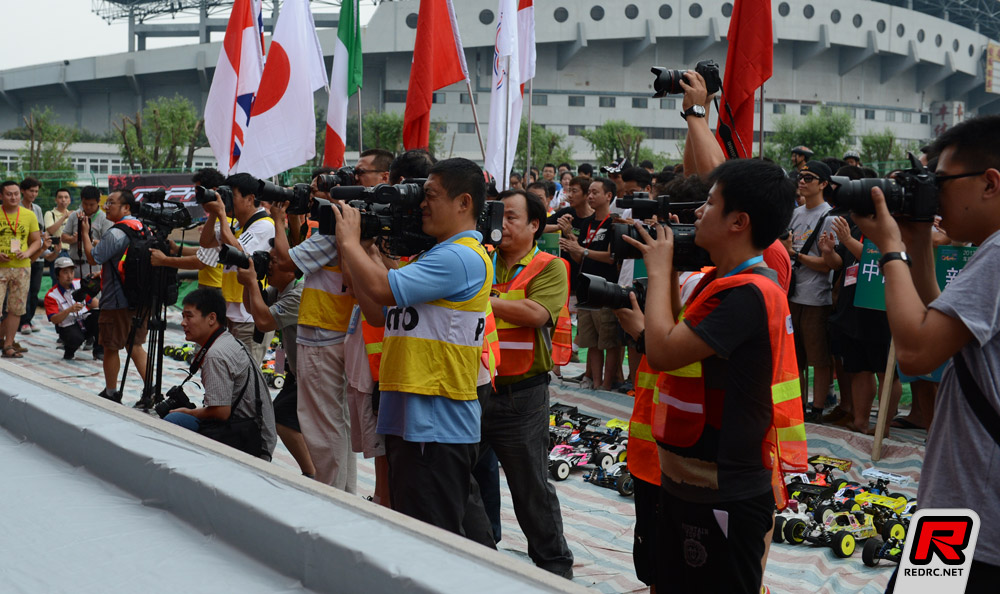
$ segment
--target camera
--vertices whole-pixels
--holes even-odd
[[[140,206],[138,217],[144,223],[156,229],[158,233],[162,234],[164,239],[174,229],[189,227],[192,223],[192,218],[190,213],[182,203],[173,201],[151,202],[144,200]]]
[[[691,84],[684,76],[684,70],[673,70],[660,67],[652,67],[651,71],[656,77],[653,84],[655,92],[653,98],[659,98],[673,94],[683,94],[684,90],[678,82],[683,79],[685,83]],[[722,84],[719,66],[712,60],[697,62],[694,70],[704,78],[708,95],[712,95],[721,90]]]
[[[306,214],[310,212],[310,206],[311,187],[307,184],[302,183],[296,184],[290,189],[282,187],[265,180],[261,180],[256,196],[259,200],[267,202],[288,202],[286,213],[295,215]]]
[[[195,186],[195,200],[197,204],[202,205],[216,201],[220,197],[225,205],[226,212],[231,212],[233,208],[233,195],[232,190],[229,186],[223,185],[214,189],[210,189],[199,186]]]
[[[346,186],[358,186],[353,167],[343,167],[331,174],[325,174],[317,176],[316,180],[317,184],[317,190],[324,193],[329,192],[332,188]]]
[[[220,250],[219,255],[219,263],[228,266],[234,266],[241,269],[248,269],[252,260],[258,280],[263,280],[269,270],[270,260],[270,255],[268,251],[256,251],[249,255],[229,245],[223,245]]]
[[[674,232],[673,270],[678,271],[697,271],[703,267],[712,265],[711,259],[707,251],[695,244],[695,228],[693,224],[671,224],[662,222],[657,225],[642,225],[651,238],[657,238],[657,226],[669,226]],[[624,237],[628,236],[639,242],[643,241],[637,229],[632,225],[617,223],[612,226],[611,251],[616,263],[620,264],[624,259],[637,259],[642,258],[642,254],[634,247],[625,241]]]
[[[648,284],[648,280],[644,278],[636,279],[631,287],[625,287],[608,281],[598,276],[584,273],[578,278],[577,293],[577,304],[580,309],[600,309],[605,307],[614,309],[631,308],[630,293],[635,293],[639,308],[644,310]]]
[[[841,176],[831,176],[832,192],[828,201],[840,212],[849,211],[862,215],[874,215],[874,206],[871,196],[871,188],[880,188],[884,195],[886,205],[892,217],[917,222],[932,222],[939,209],[938,193],[934,173],[928,170],[912,153],[907,153],[912,168],[900,172],[892,179],[870,178],[854,180]]]
[[[172,409],[182,408],[195,409],[195,405],[191,402],[181,386],[175,386],[168,390],[165,399],[154,406],[154,410],[161,419],[168,415]]]
[[[638,220],[647,220],[655,216],[662,222],[670,221],[670,215],[677,215],[681,223],[693,224],[696,218],[695,211],[705,203],[703,201],[695,202],[672,202],[669,195],[660,195],[654,198],[650,198],[650,194],[646,192],[636,192],[629,196],[617,199],[616,206],[625,209],[631,209],[631,218]]]
[[[100,278],[93,275],[86,275],[80,282],[80,288],[73,291],[71,295],[74,301],[79,302],[83,302],[93,298],[101,291],[101,282]]]

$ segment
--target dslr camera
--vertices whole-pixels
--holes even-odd
[[[855,180],[842,176],[831,176],[832,193],[828,200],[838,212],[850,211],[862,215],[874,215],[874,208],[871,195],[872,188],[879,188],[884,193],[886,205],[891,215],[895,218],[917,222],[932,222],[939,209],[938,193],[934,173],[928,170],[912,153],[907,153],[912,168],[897,173],[894,179],[870,178]]]
[[[265,180],[261,180],[256,196],[258,200],[268,202],[277,203],[288,202],[286,213],[296,215],[306,214],[310,212],[311,190],[310,185],[303,183],[295,184],[291,189],[282,187]]]
[[[236,248],[229,245],[224,245],[220,248],[219,257],[219,263],[228,266],[234,266],[241,269],[248,269],[252,259],[258,281],[262,281],[268,273],[270,262],[270,255],[268,251],[258,250],[249,255]]]
[[[199,186],[195,186],[195,200],[197,204],[202,205],[213,202],[221,198],[225,206],[226,212],[232,212],[233,206],[233,196],[232,189],[225,184],[214,189],[215,190]]]
[[[80,288],[73,291],[71,295],[74,301],[79,302],[83,302],[93,298],[101,291],[101,282],[100,278],[93,275],[86,275],[80,282]]]
[[[359,185],[354,172],[354,168],[349,166],[340,168],[336,172],[317,176],[317,191],[326,193],[331,191],[331,189],[344,186],[355,186]]]
[[[582,273],[577,281],[577,302],[579,308],[586,309],[600,309],[605,307],[614,309],[631,308],[630,293],[635,293],[639,308],[644,310],[648,284],[648,279],[644,278],[635,279],[631,287],[626,287],[610,282],[598,276]]]
[[[683,94],[684,90],[679,83],[681,79],[690,84],[684,74],[685,71],[660,67],[652,67],[651,71],[656,77],[653,84],[655,93],[653,97],[658,99],[667,95]],[[721,91],[722,83],[719,66],[712,60],[706,60],[697,63],[694,70],[705,79],[706,87],[709,96]]]
[[[632,208],[632,218],[644,220],[656,215],[659,221],[657,225],[642,225],[652,238],[657,238],[657,226],[668,226],[672,228],[674,235],[673,269],[677,271],[695,271],[712,264],[709,253],[695,244],[694,210],[702,204],[690,202],[672,204],[668,195],[661,195],[651,200],[648,193],[641,192],[633,195],[632,199],[623,199],[618,202],[624,208]],[[638,249],[625,241],[623,237],[631,237],[637,241],[642,241],[640,234],[634,226],[622,223],[614,223],[611,230],[611,249],[612,255],[618,264],[627,259],[638,259],[642,257]],[[675,214],[687,221],[677,224],[669,222],[671,214]]]
[[[184,391],[182,386],[175,386],[169,389],[164,399],[154,406],[154,410],[161,419],[168,415],[172,409],[182,408],[195,409],[196,407],[190,400]]]

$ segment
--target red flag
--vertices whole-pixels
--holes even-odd
[[[404,117],[403,142],[405,149],[426,148],[429,144],[430,113],[434,91],[468,78],[468,71],[451,0],[421,0],[418,15],[418,22]]]
[[[723,98],[732,110],[732,117],[722,108],[719,115],[720,123],[728,125],[733,131],[733,141],[740,156],[744,158],[750,157],[752,153],[753,134],[754,102],[756,90],[772,76],[773,48],[771,4],[769,0],[735,0],[727,37],[728,47],[723,88]]]

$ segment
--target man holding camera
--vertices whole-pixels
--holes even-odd
[[[143,224],[131,214],[138,204],[130,190],[112,192],[106,201],[107,219],[113,225],[102,235],[99,245],[93,246],[91,237],[90,218],[86,216],[80,218],[80,235],[86,260],[92,266],[101,265],[101,297],[102,313],[99,319],[99,341],[104,350],[103,368],[105,379],[105,388],[98,396],[120,403],[123,395],[117,391],[118,373],[120,369],[119,351],[126,349],[140,376],[145,378],[147,355],[143,347],[147,333],[147,319],[143,319],[136,328],[130,345],[128,340],[134,324],[134,304],[130,304],[125,296],[119,264],[131,242],[125,230],[117,227],[124,226],[138,233],[144,229]]]
[[[966,589],[970,593],[994,592],[1000,576],[1000,525],[992,520],[1000,509],[1000,496],[993,473],[969,470],[989,469],[1000,457],[1000,317],[996,299],[1000,291],[1000,155],[996,140],[1000,132],[1000,116],[988,116],[971,119],[950,128],[935,140],[929,154],[937,155],[936,180],[941,220],[951,238],[979,246],[974,256],[942,292],[935,277],[931,222],[896,222],[889,211],[882,190],[872,189],[875,216],[851,215],[865,237],[873,241],[883,256],[879,263],[885,282],[886,309],[901,372],[912,375],[928,374],[949,360],[941,379],[918,492],[921,508],[969,508],[977,512],[982,521]]]
[[[224,245],[248,255],[258,251],[267,251],[275,235],[274,223],[260,203],[257,195],[259,184],[257,179],[247,173],[239,173],[226,178],[226,183],[232,190],[232,213],[240,227],[235,233],[228,223],[225,204],[221,196],[217,196],[216,200],[202,205],[207,215],[200,239],[200,245],[204,248],[216,248]],[[243,302],[243,290],[237,278],[237,266],[227,266],[223,271],[222,292],[227,304],[227,313],[230,333],[246,346],[255,362],[260,365],[274,332],[265,333],[261,343],[254,340],[254,321]]]
[[[632,309],[617,310],[625,330],[643,344],[649,365],[659,372],[651,432],[658,444],[662,480],[657,541],[661,561],[656,580],[657,592],[757,592],[760,588],[775,505],[784,501],[781,467],[806,468],[805,436],[787,301],[774,273],[764,265],[763,252],[787,227],[793,204],[794,188],[779,166],[755,160],[732,160],[718,166],[709,177],[713,185],[707,202],[697,210],[695,243],[708,251],[716,267],[705,275],[684,307],[678,302],[677,279],[673,272],[673,234],[669,227],[660,227],[655,240],[637,223],[642,241],[625,239],[642,252],[649,273],[645,316],[632,293]]]
[[[99,273],[101,267],[90,265],[84,253],[80,230],[82,220],[87,218],[90,230],[92,245],[96,247],[100,239],[110,229],[113,224],[100,207],[101,191],[93,186],[86,186],[80,191],[81,203],[80,209],[70,213],[67,219],[60,238],[62,242],[69,245],[69,256],[77,267],[75,274],[75,278],[82,278],[92,274]]]
[[[501,355],[493,392],[480,401],[483,408],[482,425],[483,441],[491,445],[503,467],[512,496],[515,513],[528,542],[529,557],[541,568],[571,579],[573,556],[565,541],[558,498],[548,478],[549,371],[553,368],[552,353],[553,329],[568,297],[568,267],[565,261],[539,250],[536,243],[544,230],[547,210],[541,200],[520,190],[508,190],[498,195],[504,206],[503,238],[493,257],[495,276],[490,301],[495,316]]]
[[[54,264],[58,281],[47,293],[44,299],[44,306],[47,317],[56,326],[57,334],[63,343],[64,351],[63,359],[72,361],[77,350],[88,340],[93,341],[98,335],[99,305],[98,298],[85,295],[79,295],[84,299],[78,300],[74,292],[81,289],[81,281],[73,277],[75,266],[69,257],[59,257]],[[95,352],[93,357],[97,360],[99,352]]]
[[[266,460],[270,461],[276,442],[274,413],[269,393],[257,362],[253,360],[248,349],[225,328],[228,305],[217,289],[198,289],[186,295],[183,301],[182,324],[186,340],[193,341],[201,347],[192,362],[190,374],[200,371],[205,393],[202,407],[177,407],[164,416],[164,420],[203,434],[210,425],[215,431],[210,436]],[[228,424],[221,436],[217,433],[221,423]],[[177,398],[168,392],[168,402]]]
[[[354,289],[365,293],[373,302],[390,307],[386,317],[380,377],[381,398],[377,431],[386,436],[392,508],[495,549],[495,543],[471,474],[481,437],[479,397],[486,398],[491,385],[482,361],[493,268],[475,225],[485,206],[486,183],[481,168],[465,158],[441,160],[430,169],[421,204],[423,232],[437,239],[434,247],[400,268],[389,270],[371,258],[361,243],[361,217],[357,210],[347,205],[333,210],[337,223],[337,240],[341,257],[350,270]]]

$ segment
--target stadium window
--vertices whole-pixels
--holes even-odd
[[[800,115],[805,116],[809,116],[812,112],[812,106],[810,105],[800,105]]]
[[[896,120],[895,114],[896,115],[895,111],[891,110],[886,110],[886,121],[893,122]]]
[[[432,104],[446,104],[446,93],[440,93],[434,92],[432,98]]]
[[[920,123],[925,125],[929,123],[929,115],[927,114],[921,114],[920,117]]]
[[[458,133],[465,134],[472,134],[476,133],[475,123],[460,122],[458,125]]]
[[[532,105],[539,106],[547,106],[548,102],[548,94],[532,94]]]
[[[582,136],[582,132],[586,129],[586,125],[580,125],[570,124],[568,127],[568,136]]]
[[[616,105],[616,97],[609,97],[603,96],[599,98],[599,106],[603,108],[614,108]]]
[[[644,109],[648,108],[648,99],[643,97],[632,97],[632,108],[640,109]]]
[[[573,95],[568,96],[568,105],[571,107],[585,107],[585,96]]]
[[[786,104],[775,103],[772,107],[772,114],[786,114]]]
[[[676,98],[660,98],[660,109],[676,109]]]
[[[460,104],[471,104],[470,95],[467,93],[461,93],[460,96]],[[478,105],[478,94],[474,93],[472,97]]]
[[[875,118],[875,110],[873,109],[865,109],[864,114],[864,118],[867,120],[874,120]]]
[[[901,117],[902,115],[901,121],[904,123],[911,123],[912,121],[912,113],[910,112],[902,112]]]
[[[406,96],[407,92],[404,90],[384,90],[384,103],[406,103]]]

